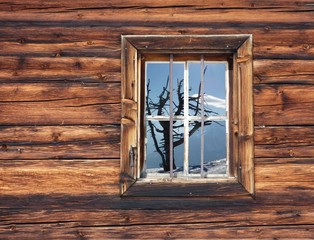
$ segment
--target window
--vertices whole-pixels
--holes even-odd
[[[253,142],[252,61],[252,35],[220,35],[218,36],[122,36],[122,67],[123,71],[122,90],[122,122],[121,145],[121,193],[125,196],[163,196],[167,197],[198,196],[254,195]]]
[[[227,110],[229,83],[227,61],[213,61],[211,56],[202,54],[188,57],[177,54],[169,54],[169,61],[161,61],[157,56],[155,61],[150,60],[146,61],[144,55],[141,60],[145,62],[145,110],[144,125],[145,129],[144,166],[140,173],[141,177],[149,180],[157,178],[189,178],[228,177],[229,173],[228,165],[229,161],[227,154],[229,148],[228,137],[228,108]]]

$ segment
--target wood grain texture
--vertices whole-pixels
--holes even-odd
[[[274,84],[279,83],[285,83],[308,84],[314,84],[314,61],[310,60],[296,60],[294,59],[284,60],[260,60],[254,61],[254,81],[256,84],[261,83],[261,84],[266,83]]]
[[[249,0],[232,0],[228,1],[222,0],[219,1],[211,0],[205,2],[201,0],[197,0],[192,3],[187,0],[174,0],[167,2],[161,0],[157,0],[149,4],[149,6],[145,0],[139,0],[135,1],[129,0],[116,0],[112,2],[104,2],[100,0],[92,0],[88,2],[82,1],[76,1],[75,3],[69,2],[62,2],[58,1],[52,2],[48,2],[44,4],[39,0],[33,0],[28,4],[24,4],[24,1],[20,0],[11,0],[6,2],[6,4],[2,4],[0,10],[11,11],[17,11],[30,9],[31,10],[38,10],[43,9],[47,11],[54,11],[56,8],[72,10],[79,9],[84,10],[100,9],[105,8],[112,9],[127,8],[125,7],[134,8],[150,8],[169,7],[186,8],[205,9],[207,10],[211,8],[253,8],[274,8],[278,7],[281,8],[286,7],[296,9],[308,7],[311,8],[312,0],[301,0],[296,2],[292,2],[288,0],[273,1],[269,0],[260,2],[261,1]]]
[[[272,145],[285,147],[298,146],[312,146],[314,139],[314,126],[287,126],[285,127],[281,126],[279,127],[255,127],[255,131],[254,140],[256,145]]]
[[[103,158],[119,158],[119,144],[120,138],[119,127],[115,126],[108,127],[98,126],[47,126],[43,127],[29,126],[23,126],[21,127],[1,127],[0,144],[1,144],[0,153],[1,151],[0,159],[60,159],[83,158],[92,158],[96,159]]]
[[[85,125],[96,124],[120,124],[120,104],[85,104],[84,99],[69,99],[67,100],[58,100],[50,102],[36,102],[0,103],[0,124],[5,125],[77,125],[81,124]]]
[[[89,83],[77,83],[65,82],[63,83],[57,82],[55,83],[28,83],[30,84],[22,83],[0,83],[0,103],[29,102],[47,102],[72,100],[81,101],[87,104],[119,103],[121,101],[120,97],[120,83],[95,83],[97,84]]]
[[[313,120],[314,98],[312,93],[314,88],[311,86],[305,86],[294,84],[296,85],[267,85],[269,86],[259,85],[255,86],[254,92],[255,116],[255,124],[258,125],[313,125]]]
[[[209,209],[203,209],[202,211],[188,210],[140,210],[122,210],[116,209],[101,211],[96,207],[90,206],[71,208],[65,208],[61,211],[56,204],[51,206],[41,207],[35,208],[31,206],[23,208],[17,208],[10,210],[6,209],[2,209],[0,219],[3,224],[9,225],[25,224],[30,223],[37,224],[42,222],[51,223],[57,222],[63,219],[67,219],[72,222],[75,226],[86,225],[101,225],[105,226],[116,225],[137,225],[146,224],[153,225],[161,222],[171,224],[182,224],[187,222],[192,223],[208,223],[231,222],[235,225],[243,225],[247,224],[256,225],[267,225],[270,221],[275,225],[285,224],[289,221],[294,224],[311,224],[314,217],[314,211],[303,206],[264,206],[260,205],[248,206],[243,206],[235,211],[236,207],[228,206],[216,206]],[[145,223],[142,222],[145,218]]]
[[[82,195],[90,193],[97,194],[118,194],[119,189],[118,184],[119,162],[117,159],[109,160],[68,160],[64,161],[60,160],[29,160],[25,161],[9,160],[1,160],[0,163],[1,167],[0,186],[1,196],[10,195],[24,196],[35,195],[65,194],[72,195],[80,194]]]
[[[235,181],[228,182],[221,182],[193,183],[185,183],[149,182],[137,182],[131,186],[128,190],[123,196],[126,197],[152,197],[152,199],[158,197],[158,198],[177,197],[189,197],[187,198],[196,197],[214,197],[226,199],[230,198],[234,198],[238,199],[245,198],[250,199],[251,197],[249,193],[244,189],[242,185]]]
[[[313,23],[312,12],[310,11],[284,10],[253,9],[249,11],[246,9],[233,9],[231,15],[229,10],[225,9],[211,9],[211,11],[197,11],[198,15],[195,15],[195,9],[166,7],[153,9],[143,8],[122,8],[117,12],[111,9],[95,9],[92,11],[75,10],[71,11],[61,11],[57,14],[43,10],[33,10],[16,12],[14,11],[1,11],[1,21],[28,21],[33,20],[45,22],[62,21],[100,21],[107,22],[109,26],[116,25],[121,21],[125,22],[129,25],[137,25],[141,22],[141,25],[147,25],[157,21],[172,22],[172,25],[183,23],[197,24],[206,22],[206,20],[215,23],[232,21],[236,23],[245,22],[255,23],[259,22],[276,24],[287,23],[301,24],[306,23],[308,24]],[[137,16],[134,18],[130,18],[130,16]]]
[[[9,0],[0,3],[0,157],[0,239],[40,239],[102,239],[107,238],[136,239],[145,238],[164,239],[187,238],[193,235],[199,238],[278,238],[313,239],[314,214],[313,209],[313,128],[314,38],[313,0],[267,0],[263,1],[247,0],[198,0],[192,1],[182,0],[162,1],[126,0],[104,1],[100,0],[72,1]],[[120,95],[121,83],[121,34],[175,34],[179,35],[202,34],[253,34],[254,115],[255,119],[254,139],[255,143],[255,199],[175,199],[139,199],[119,197],[119,147],[121,112]]]
[[[45,224],[30,226],[26,225],[14,226],[4,226],[0,228],[3,238],[10,236],[11,239],[18,239],[22,237],[33,238],[65,239],[83,239],[87,238],[96,239],[112,238],[117,239],[151,239],[151,235],[156,239],[175,239],[194,238],[196,237],[200,239],[215,238],[227,238],[231,236],[235,239],[252,238],[293,238],[310,239],[314,233],[314,225],[284,226],[234,226],[230,226],[230,224],[206,224],[202,223],[198,224],[166,225],[145,225],[145,232],[149,232],[149,234],[143,234],[143,226],[113,226],[109,227],[99,226],[83,226],[77,227],[73,226],[73,223],[60,223],[58,224]]]
[[[254,160],[256,165],[255,171],[256,177],[256,182],[262,183],[267,182],[300,182],[299,186],[301,187],[305,185],[309,186],[308,185],[314,182],[314,158],[258,158]],[[306,181],[308,183],[302,183]]]

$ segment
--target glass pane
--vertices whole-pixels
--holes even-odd
[[[161,116],[169,116],[169,101],[170,97],[169,86],[169,78],[170,62],[148,62],[146,68],[146,94],[147,98],[146,107],[146,115]],[[173,84],[172,88],[173,94],[173,111],[175,115],[184,115],[183,111],[184,91],[184,63],[174,62],[173,65]]]
[[[204,134],[204,167],[205,173],[210,174],[226,174],[226,148],[227,144],[226,139],[226,125],[225,121],[207,121],[205,125]]]
[[[146,164],[147,172],[166,172],[163,170],[169,170],[169,121],[147,121],[146,132]]]
[[[225,75],[226,63],[213,63],[205,62],[204,67],[204,100],[205,116],[209,116],[226,115],[226,96],[225,79]],[[201,73],[201,65],[200,61],[196,62],[189,62],[188,66],[189,76],[189,115],[194,116],[201,116],[201,93],[200,89]]]
[[[200,88],[200,62],[191,62],[188,64],[188,68],[189,94],[189,115],[192,116],[200,116],[201,114],[201,105],[200,107],[201,102],[200,93],[201,95]]]
[[[174,115],[184,115],[184,107],[183,109],[184,103],[184,63],[180,63],[176,62],[173,65],[173,111]]]
[[[184,154],[184,122],[182,121],[175,121],[173,125],[173,136],[174,156],[174,171],[175,173],[179,173],[183,172]]]
[[[199,121],[194,121],[189,123],[189,136],[190,134],[189,141],[189,173],[194,174],[198,174],[200,173],[201,161],[201,122]]]
[[[204,73],[204,100],[205,104],[206,115],[210,116],[221,115],[223,116],[226,115],[226,96],[225,77],[226,63],[205,63]]]
[[[146,115],[152,115],[156,116],[158,115],[169,116],[169,62],[148,62],[146,66]]]

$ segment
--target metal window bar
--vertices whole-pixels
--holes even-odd
[[[201,86],[201,123],[201,169],[200,174],[202,179],[204,176],[204,57],[205,56],[201,55],[201,62],[200,66],[201,76],[200,82]]]
[[[188,72],[188,66],[187,61],[185,61],[184,66],[184,118],[183,116],[184,124],[184,158],[183,171],[183,175],[186,176],[189,174],[189,101],[189,91]]]
[[[170,170],[170,178],[173,178],[173,90],[172,92],[173,84],[173,54],[170,54],[170,58],[169,77],[169,95],[170,93],[169,101],[170,99],[169,108],[170,121],[169,124],[169,140],[170,138],[169,145],[169,152]]]

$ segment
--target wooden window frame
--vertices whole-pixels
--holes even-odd
[[[120,192],[123,197],[220,197],[226,198],[231,197],[254,196],[255,191],[254,184],[254,149],[253,132],[254,128],[253,119],[252,41],[252,35],[247,34],[239,35],[167,35],[163,36],[153,35],[130,35],[122,36],[122,55],[122,109],[121,132],[121,159]],[[171,54],[183,54],[187,55],[203,54],[211,56],[210,59],[217,58],[232,58],[232,69],[229,63],[229,76],[232,80],[230,86],[232,94],[229,101],[231,106],[229,136],[231,136],[230,147],[232,151],[230,171],[232,178],[212,179],[200,179],[196,181],[183,181],[179,179],[169,182],[156,181],[152,182],[142,181],[137,181],[139,177],[139,172],[142,166],[144,157],[144,147],[143,128],[144,111],[141,110],[144,103],[143,90],[145,83],[143,79],[144,72],[143,63],[150,59],[162,59]]]

